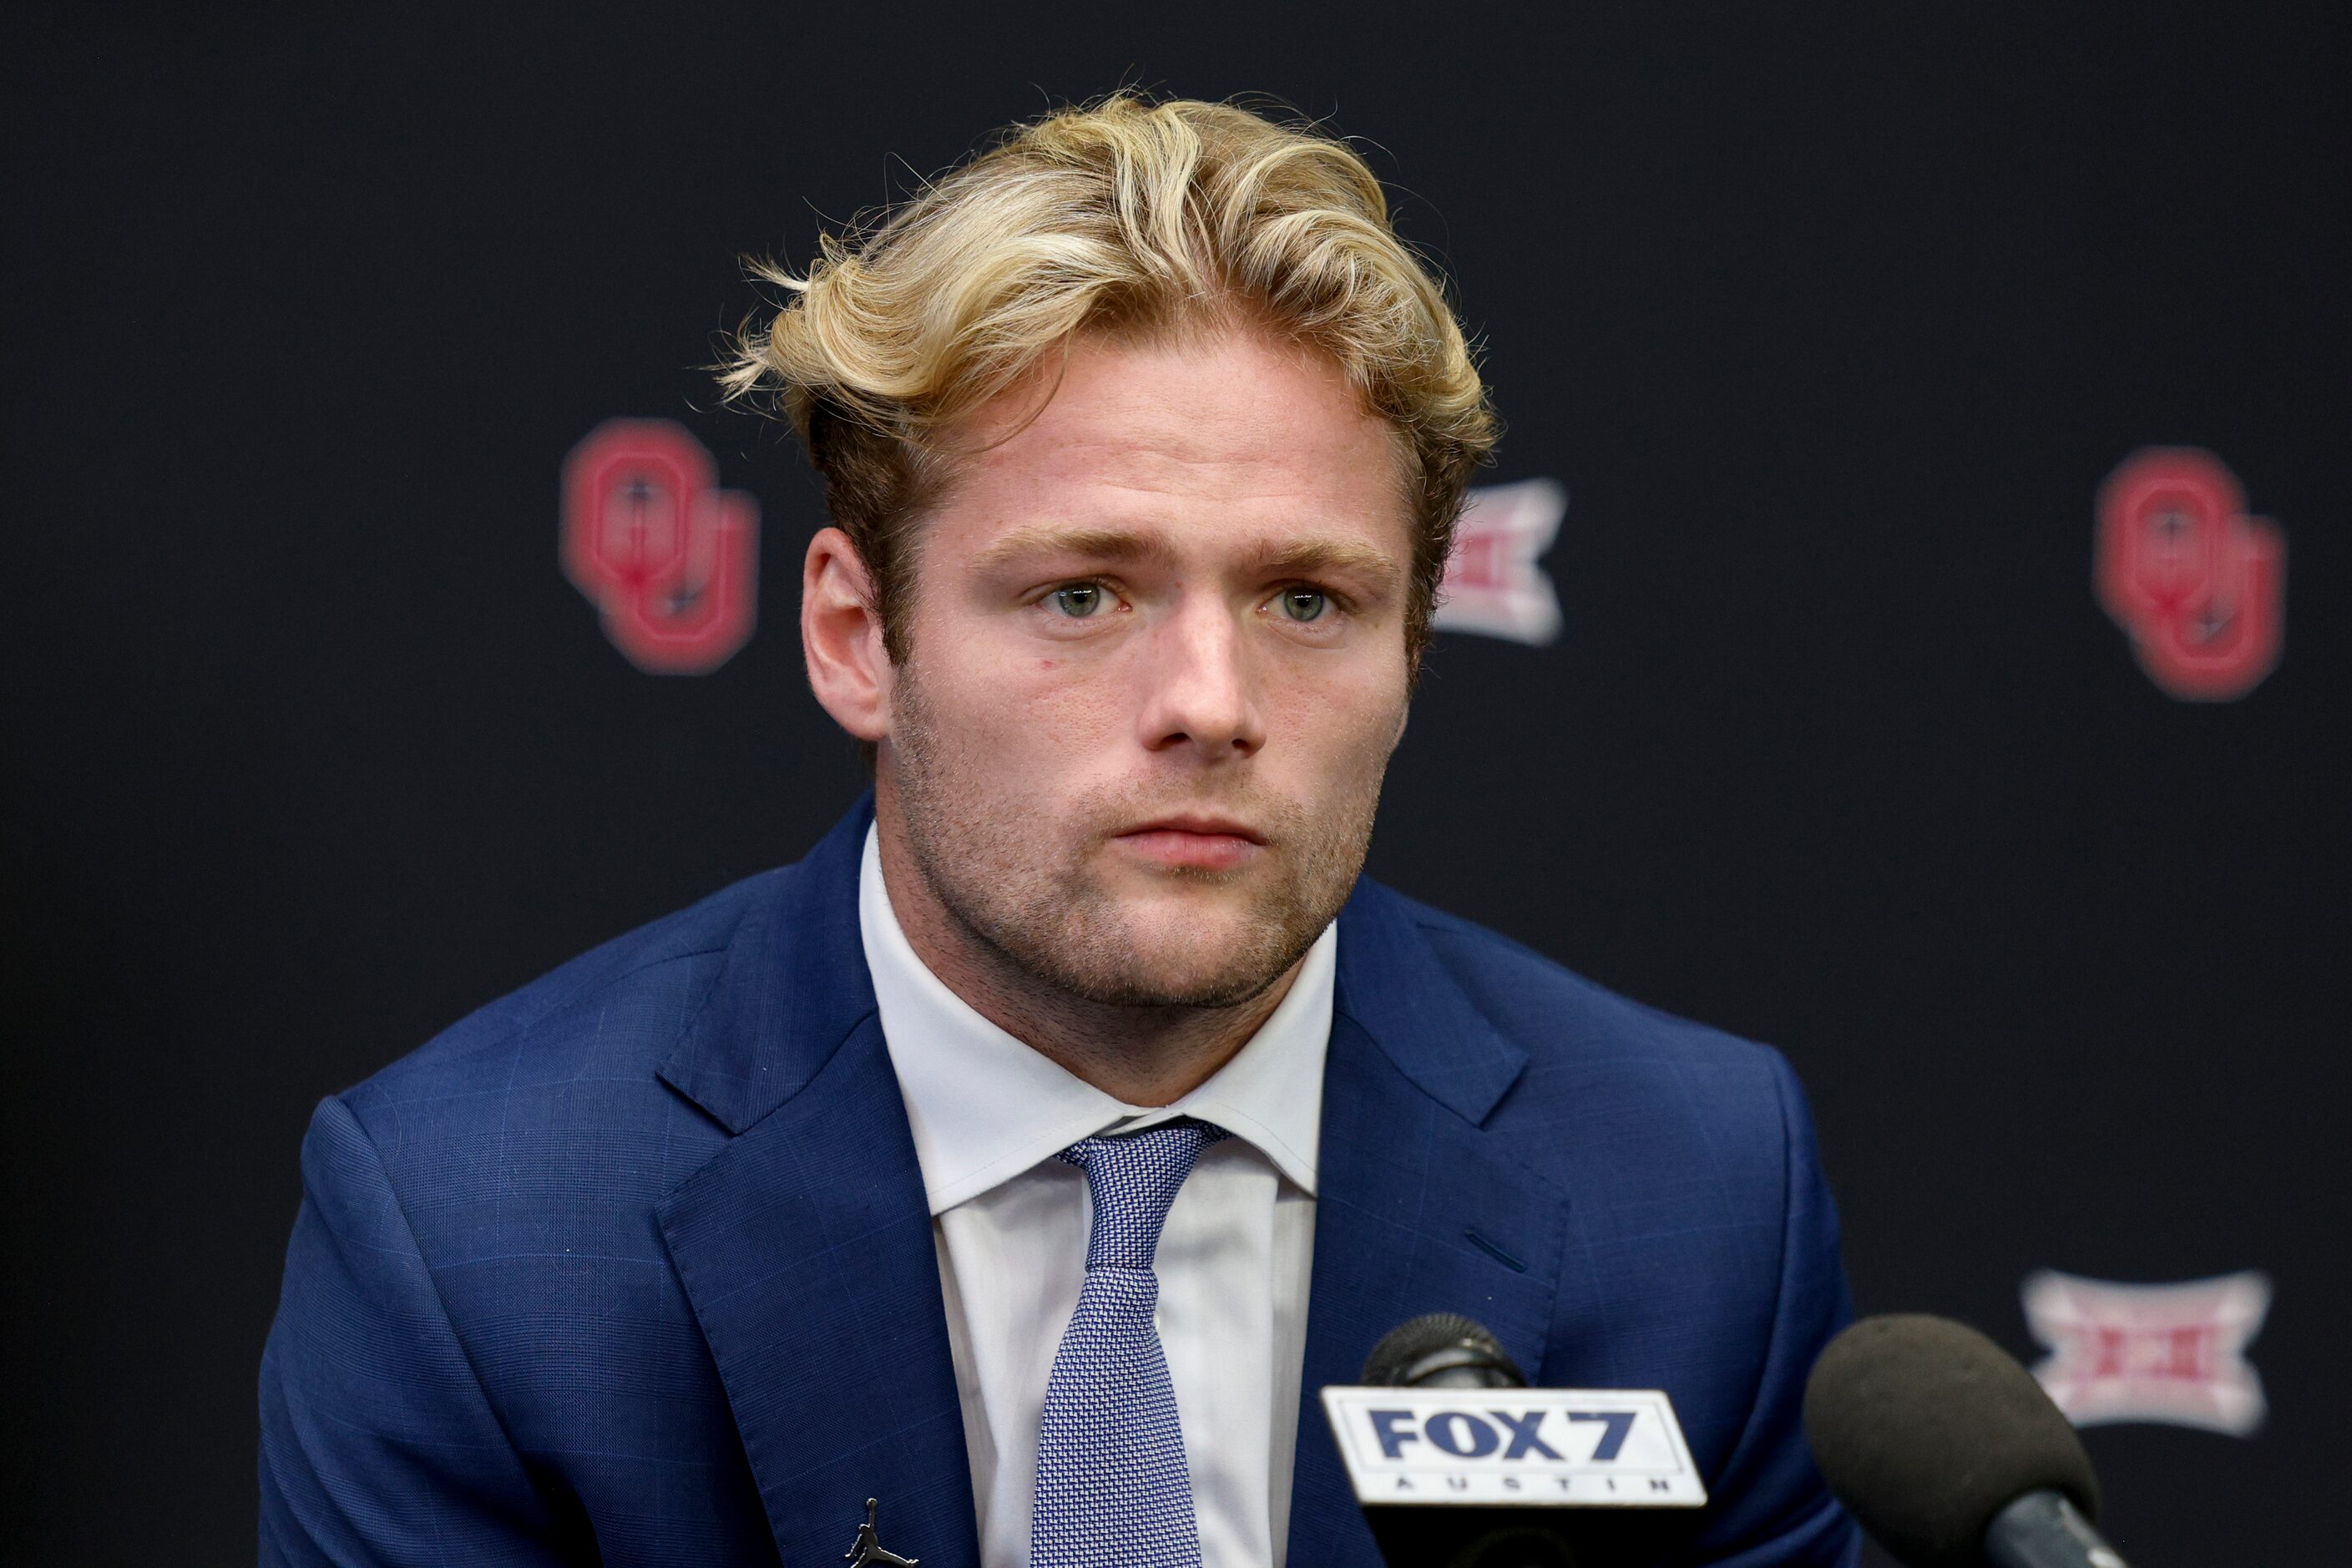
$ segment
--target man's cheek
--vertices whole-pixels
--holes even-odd
[[[952,676],[944,682],[930,704],[942,731],[972,749],[996,754],[1032,744],[1040,732],[1051,728],[1060,705],[1052,690],[1040,690],[995,661],[978,657],[958,660]],[[967,760],[984,767],[989,758],[980,755]]]
[[[1401,735],[1404,710],[1402,692],[1382,687],[1368,689],[1360,685],[1341,685],[1317,695],[1318,700],[1294,705],[1284,717],[1289,732],[1311,739],[1313,752],[1336,771],[1357,774],[1366,761],[1387,757]]]
[[[1122,690],[1106,681],[1050,679],[1003,682],[996,695],[1016,732],[1013,743],[1040,750],[1052,758],[1076,766],[1087,756],[1105,750],[1133,731],[1135,715],[1131,702]]]

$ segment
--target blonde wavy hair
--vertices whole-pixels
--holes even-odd
[[[1499,434],[1486,389],[1439,276],[1395,235],[1381,183],[1352,148],[1307,124],[1278,124],[1238,106],[1121,94],[1009,129],[992,145],[877,219],[820,240],[820,255],[803,279],[772,262],[751,262],[753,275],[788,292],[781,310],[740,328],[717,370],[728,400],[757,402],[790,419],[825,483],[829,508],[873,575],[887,650],[902,663],[909,648],[905,612],[920,518],[952,479],[951,425],[1024,378],[1076,334],[1097,331],[1134,339],[1243,322],[1318,351],[1341,370],[1369,409],[1394,428],[1415,538],[1405,646],[1417,669],[1469,478]]]

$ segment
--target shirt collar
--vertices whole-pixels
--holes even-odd
[[[887,1043],[908,1112],[931,1215],[937,1215],[1011,1179],[1084,1138],[1108,1131],[1134,1131],[1187,1115],[1214,1124],[1259,1150],[1286,1178],[1310,1194],[1315,1192],[1323,1073],[1333,1009],[1338,922],[1327,927],[1310,948],[1287,994],[1248,1043],[1212,1078],[1165,1109],[1131,1106],[1087,1083],[982,1016],[936,976],[915,952],[895,915],[882,872],[876,828],[868,826],[859,875],[860,931]]]

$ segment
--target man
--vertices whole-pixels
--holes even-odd
[[[1351,1380],[1384,1331],[1432,1310],[1476,1317],[1540,1383],[1668,1389],[1715,1501],[1686,1557],[1746,1564],[1848,1563],[1856,1538],[1812,1471],[1797,1423],[1803,1376],[1847,1311],[1832,1215],[1801,1092],[1773,1053],[1637,1007],[1499,938],[1360,879],[1384,766],[1400,736],[1464,486],[1495,437],[1484,390],[1437,284],[1391,234],[1378,184],[1344,145],[1222,106],[1118,99],[1025,127],[816,267],[774,319],[745,334],[730,390],[776,393],[825,479],[834,520],[806,552],[801,633],[815,694],[875,757],[875,789],[811,855],[572,962],[320,1109],[304,1152],[306,1191],[262,1376],[262,1558],[268,1562],[665,1564],[833,1561],[874,1498],[879,1542],[929,1567],[1377,1563],[1311,1391]]]

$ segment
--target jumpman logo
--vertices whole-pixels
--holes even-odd
[[[859,1527],[852,1547],[843,1557],[851,1568],[915,1568],[919,1560],[901,1556],[887,1550],[879,1544],[876,1531],[877,1500],[870,1498],[866,1500],[866,1520]]]

